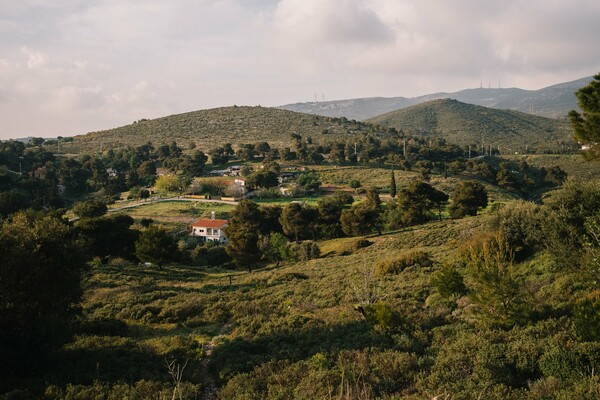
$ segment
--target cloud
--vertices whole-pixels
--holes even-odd
[[[502,79],[503,85],[536,88],[589,75],[599,70],[600,3],[589,0],[552,0],[544,2],[457,0],[186,0],[171,1],[155,0],[25,0],[0,3],[0,104],[4,113],[0,123],[0,137],[26,135],[63,135],[117,126],[143,117],[152,118],[174,113],[233,104],[275,105],[312,99],[316,91],[329,99],[374,96],[414,96],[437,91],[452,91]]]
[[[47,55],[43,53],[34,51],[25,46],[24,45],[21,49],[24,54],[28,57],[27,64],[28,68],[32,69],[41,66],[45,64],[47,60]]]
[[[278,4],[274,13],[274,27],[284,36],[284,40],[292,40],[292,45],[311,46],[356,44],[367,45],[375,45],[393,40],[393,33],[371,9],[363,6],[360,2],[353,0],[282,0]]]

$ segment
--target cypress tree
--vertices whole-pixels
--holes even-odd
[[[397,193],[396,183],[395,178],[394,172],[392,169],[391,173],[390,190],[390,194],[392,198],[395,198]]]

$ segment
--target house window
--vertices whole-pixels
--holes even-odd
[[[212,228],[207,228],[207,235],[212,235]]]

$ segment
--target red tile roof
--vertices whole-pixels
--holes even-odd
[[[216,228],[220,228],[228,222],[227,220],[217,219],[200,219],[198,220],[191,225],[194,227],[201,227]]]

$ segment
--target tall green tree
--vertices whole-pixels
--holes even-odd
[[[313,239],[316,235],[315,229],[318,222],[318,213],[316,209],[312,207],[298,203],[290,203],[284,207],[281,213],[280,220],[284,233],[289,237],[293,238],[298,243],[302,239],[309,237],[312,233]]]
[[[164,263],[176,260],[178,256],[178,248],[172,236],[163,228],[151,224],[149,227],[142,231],[138,239],[135,243],[135,249],[136,255],[141,261],[156,264],[161,269]]]
[[[82,294],[81,283],[81,275],[85,259],[83,250],[74,230],[65,220],[56,215],[19,212],[3,222],[0,228],[0,351],[2,358],[0,365],[0,393],[4,384],[26,374],[36,374],[38,366],[48,354],[68,338],[69,324],[75,314]]]
[[[261,210],[257,204],[247,199],[243,199],[238,204],[231,214],[228,225],[225,229],[228,238],[228,242],[225,248],[227,252],[239,268],[245,267],[251,272],[253,264],[257,262],[261,257],[258,244],[262,218]]]
[[[583,113],[583,115],[574,110],[570,111],[569,117],[573,130],[574,139],[587,148],[584,154],[591,159],[600,159],[600,74],[596,74],[592,82],[581,88],[576,93],[578,103]]]
[[[134,222],[133,217],[123,214],[114,214],[112,215],[94,218],[83,218],[76,222],[76,226],[86,243],[86,250],[88,255],[94,257],[99,257],[104,261],[111,257],[120,257],[128,259],[132,258],[135,252],[135,243],[138,238],[138,231],[130,229]]]
[[[73,213],[77,216],[83,218],[89,218],[98,217],[106,214],[107,210],[107,206],[105,202],[95,199],[85,201],[76,203],[73,208]]]
[[[427,183],[420,181],[413,181],[405,188],[401,189],[396,200],[389,203],[387,219],[390,228],[395,229],[402,226],[407,226],[427,222],[433,218],[432,210],[437,209],[438,213],[446,203],[449,196],[445,193],[436,189]]]
[[[487,192],[481,183],[473,181],[461,181],[456,187],[452,197],[452,202],[449,208],[450,214],[453,218],[461,218],[465,216],[472,216],[477,215],[479,209],[487,207],[488,203],[488,197]]]
[[[395,177],[393,169],[391,172],[390,185],[390,196],[395,199],[397,192],[396,182]]]

